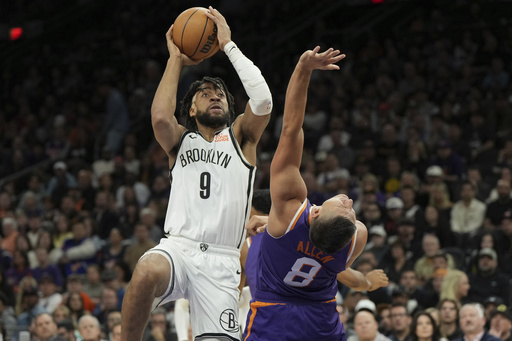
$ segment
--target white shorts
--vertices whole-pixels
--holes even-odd
[[[145,253],[141,258],[148,253],[159,253],[168,259],[172,269],[168,287],[164,295],[155,299],[153,303],[153,309],[168,302],[183,298],[190,299],[190,309],[191,325],[196,340],[211,338],[230,340],[240,340],[240,327],[238,321],[238,306],[239,292],[238,287],[241,269],[238,249],[194,241],[183,237],[171,236],[167,238],[162,238],[159,244]]]

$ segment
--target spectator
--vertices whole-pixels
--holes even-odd
[[[443,299],[439,304],[440,320],[440,324],[439,326],[441,337],[443,337],[450,341],[457,339],[462,337],[462,332],[459,325],[459,304],[457,301],[449,299]]]
[[[142,223],[136,225],[134,234],[135,240],[131,245],[127,247],[124,258],[124,262],[126,262],[130,267],[132,272],[138,260],[145,252],[157,244],[151,240],[149,234],[149,227]]]
[[[51,314],[47,313],[41,313],[34,318],[34,333],[39,341],[64,341],[57,333],[57,325],[54,320]]]
[[[102,239],[107,239],[112,228],[118,225],[119,221],[118,214],[114,211],[113,206],[114,206],[113,197],[109,192],[103,191],[97,191],[95,199],[95,205],[93,210],[92,215],[96,224],[96,230],[93,232],[96,234]]]
[[[424,311],[421,311],[416,314],[412,320],[411,329],[411,341],[440,341],[441,339],[439,329],[434,318],[428,313]]]
[[[101,337],[101,329],[100,324],[96,317],[89,315],[83,315],[78,322],[78,330],[83,340],[84,341],[98,341],[102,340]]]
[[[449,299],[454,300],[461,303],[468,294],[470,287],[468,276],[461,270],[454,269],[449,271],[444,278],[441,290],[440,296],[440,300]]]
[[[398,226],[400,222],[404,217],[404,212],[403,210],[404,206],[403,202],[400,198],[392,197],[387,200],[385,205],[386,209],[385,227],[386,231],[390,236],[398,234]]]
[[[386,336],[387,336],[392,332],[391,313],[391,304],[378,304],[376,307],[377,311],[377,315],[379,323],[379,332]]]
[[[384,225],[373,225],[369,230],[369,235],[368,242],[365,247],[365,252],[370,252],[374,254],[378,264],[380,263],[385,254],[388,250],[388,245],[386,244],[387,234],[383,226]]]
[[[510,292],[510,278],[501,273],[498,267],[498,259],[496,251],[490,248],[484,248],[479,251],[478,265],[476,273],[471,275],[469,278],[470,288],[467,299],[472,302],[480,302],[490,296],[496,296],[501,298],[505,302],[509,302]]]
[[[441,216],[439,211],[436,207],[432,205],[428,205],[425,209],[424,223],[417,228],[424,234],[434,234],[438,237],[440,244],[442,248],[456,245],[456,239],[453,233],[450,228],[449,222],[445,217]]]
[[[62,295],[58,291],[59,286],[56,284],[55,279],[51,273],[45,273],[39,278],[38,283],[39,288],[41,295],[39,303],[44,309],[47,313],[52,314],[57,307],[61,304],[63,299]]]
[[[110,232],[109,237],[106,243],[97,254],[97,263],[103,268],[113,268],[116,262],[123,260],[127,246],[127,244],[123,241],[123,237],[119,229],[114,227]]]
[[[111,341],[121,341],[121,323],[117,323],[113,325],[111,335]]]
[[[14,288],[17,289],[19,284],[23,278],[29,275],[32,275],[32,272],[29,266],[29,262],[27,254],[22,251],[18,250],[14,252],[13,261],[13,267],[7,270],[5,275],[7,283]]]
[[[96,306],[99,302],[102,294],[103,288],[103,284],[100,277],[100,267],[96,264],[92,264],[87,268],[85,278],[85,282],[83,286],[83,290],[91,299]]]
[[[77,328],[78,322],[82,316],[91,314],[91,311],[85,309],[84,301],[79,292],[71,292],[67,297],[65,301],[65,305],[69,308],[70,313],[70,317]]]
[[[19,234],[18,229],[18,225],[15,219],[11,217],[6,217],[1,220],[2,224],[2,236],[0,246],[3,250],[9,251],[13,255],[16,250],[16,240]]]
[[[3,291],[0,294],[0,325],[4,327],[6,331],[6,334],[4,334],[5,339],[13,338],[12,332],[15,328],[17,324],[17,320],[14,311],[13,307],[9,304],[9,300],[6,296]]]
[[[105,286],[103,290],[101,299],[99,303],[95,308],[92,314],[96,317],[100,324],[103,324],[107,322],[107,315],[109,311],[114,310],[119,310],[121,306],[122,302],[118,300],[117,292],[113,289]]]
[[[64,294],[64,301],[68,303],[69,297],[72,293],[78,293],[80,296],[83,303],[83,309],[89,312],[93,312],[95,305],[91,299],[83,290],[83,275],[71,274],[67,278],[66,286],[67,290]]]
[[[50,257],[46,248],[42,247],[38,247],[35,251],[38,261],[39,265],[32,270],[32,274],[34,278],[38,281],[44,276],[48,276],[52,278],[54,282],[57,287],[56,289],[61,289],[64,283],[61,272],[57,265],[50,263]],[[49,236],[47,236],[48,240],[51,240]]]
[[[512,207],[511,189],[511,185],[510,181],[506,181],[501,179],[497,181],[496,189],[498,194],[498,198],[492,201],[487,204],[487,209],[485,215],[485,219],[484,226],[488,229],[498,228],[500,226],[501,220],[505,212]]]
[[[73,224],[72,229],[73,237],[65,241],[62,248],[63,254],[59,262],[65,267],[65,274],[69,276],[71,274],[85,274],[86,268],[94,262],[94,257],[96,253],[96,247],[92,239],[87,233],[85,225],[83,221],[78,221]]]
[[[380,333],[378,329],[379,325],[374,314],[374,312],[367,308],[364,308],[357,311],[354,317],[354,328],[356,335],[351,336],[346,340],[351,341],[389,341],[390,339]]]
[[[156,224],[156,213],[151,207],[146,207],[140,210],[140,219],[141,223],[147,226],[149,230],[150,239],[155,243],[159,243],[161,238],[163,237],[163,231],[162,227]]]
[[[504,341],[508,341],[512,340],[512,313],[510,308],[508,309],[504,306],[500,306],[491,313],[489,334],[490,334]]]
[[[500,263],[500,268],[503,272],[509,276],[512,276],[512,209],[508,209],[502,216],[501,227],[496,233],[496,239],[498,242],[497,248],[501,256]]]
[[[473,340],[477,339],[481,341],[496,341],[501,340],[494,336],[490,335],[488,331],[484,328],[486,320],[485,320],[483,308],[479,303],[468,303],[463,306],[460,310],[459,317],[460,323],[460,327],[464,337],[462,337],[455,339],[456,341]]]
[[[48,194],[52,196],[54,202],[59,203],[68,190],[77,186],[77,182],[75,177],[67,171],[67,164],[63,161],[57,161],[53,166],[54,175],[49,181],[46,190]]]
[[[18,326],[28,328],[31,324],[33,318],[42,313],[46,312],[43,307],[39,304],[39,300],[37,287],[33,281],[32,284],[30,280],[22,280],[20,284],[20,291],[18,295],[18,300],[17,309],[18,315],[17,322]]]
[[[73,235],[71,231],[69,218],[63,214],[60,214],[55,217],[55,229],[53,233],[53,244],[55,248],[60,250],[66,239],[72,238]]]
[[[476,199],[476,188],[468,181],[462,182],[460,195],[461,199],[454,204],[451,211],[451,218],[450,220],[451,230],[457,234],[458,238],[462,240],[458,245],[465,245],[464,240],[466,240],[470,237],[474,236],[482,226],[484,221],[486,206],[484,203]]]
[[[149,329],[146,330],[143,337],[143,341],[172,341],[177,340],[177,337],[171,333],[169,328],[169,324],[166,317],[166,312],[163,308],[159,307],[152,312],[150,318],[149,325]]]
[[[390,282],[397,284],[399,283],[400,274],[403,269],[412,267],[415,263],[407,258],[407,251],[404,244],[401,240],[394,240],[389,246],[389,251],[384,257],[378,267],[384,270],[384,271],[388,276]]]
[[[121,280],[120,282],[116,270],[112,269],[104,269],[101,275],[101,279],[104,288],[109,288],[115,291],[117,296],[118,306],[119,310],[121,310],[121,306],[124,298],[125,290],[123,286]],[[103,292],[102,295],[103,297]]]
[[[105,135],[105,148],[112,151],[113,155],[117,155],[121,150],[124,137],[129,130],[130,120],[127,103],[122,93],[115,85],[112,79],[112,75],[104,75],[105,78],[101,80],[98,89],[99,94],[105,99],[105,110],[106,114],[104,123],[102,125],[103,132]]]
[[[109,190],[109,180],[111,185],[112,180],[109,175],[114,172],[114,156],[112,152],[108,147],[104,147],[101,152],[101,157],[93,162],[92,166],[94,177],[99,180],[100,184],[100,190]]]
[[[392,341],[410,341],[410,328],[412,319],[407,310],[406,305],[397,303],[392,305],[391,310],[391,315],[392,331],[389,337]]]
[[[421,284],[433,277],[434,269],[433,258],[441,251],[440,246],[440,242],[436,235],[430,234],[425,234],[423,237],[422,244],[423,256],[416,261],[414,265],[414,270],[416,273]],[[447,254],[448,268],[453,270],[454,266],[454,261],[451,255]]]
[[[106,323],[103,324],[103,334],[107,340],[111,340],[112,341],[114,337],[114,326],[116,325],[120,325],[121,323],[121,312],[118,310],[111,310],[106,313]]]
[[[64,319],[57,322],[57,334],[66,341],[77,341],[76,333],[77,334],[79,333],[78,332],[75,328],[74,324],[73,323],[70,319]]]

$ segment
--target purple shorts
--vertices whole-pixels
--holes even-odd
[[[307,341],[315,340],[330,341],[346,341],[345,332],[336,309],[336,302],[334,301],[324,303],[310,304],[272,303],[252,300],[250,307],[250,312],[247,317],[246,329],[244,333],[243,340],[248,341],[302,340]]]

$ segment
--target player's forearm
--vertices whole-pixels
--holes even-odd
[[[176,105],[176,96],[180,72],[181,72],[182,62],[181,58],[172,56],[167,60],[167,65],[154,97],[151,110],[152,120],[154,124],[157,122],[170,120],[175,111]]]
[[[262,116],[270,114],[273,105],[271,92],[260,70],[250,59],[245,56],[233,41],[229,41],[224,47],[224,52],[228,57],[237,73],[249,98],[249,104],[252,110],[255,115]]]
[[[363,291],[372,290],[372,285],[371,281],[367,279],[367,277],[360,272],[351,268],[347,268],[346,270],[338,274],[337,280],[341,282],[350,288],[359,291]]]
[[[312,71],[302,66],[299,61],[290,79],[286,94],[285,105],[283,120],[283,127],[282,136],[288,132],[292,133],[300,131],[303,125],[307,99],[307,91]]]

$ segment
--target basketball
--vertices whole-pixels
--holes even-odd
[[[218,51],[219,47],[217,36],[217,26],[211,19],[206,16],[207,9],[202,7],[193,7],[182,12],[175,20],[172,35],[174,43],[180,50],[183,53],[193,60],[199,60],[211,57]]]

